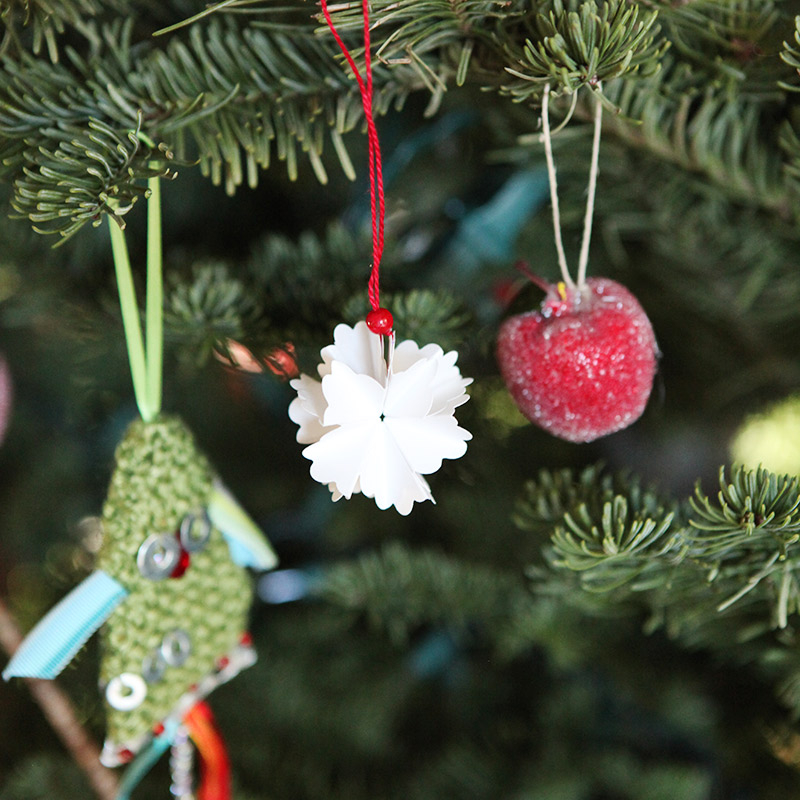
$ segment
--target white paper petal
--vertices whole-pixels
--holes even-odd
[[[318,368],[321,377],[330,373],[330,365],[333,361],[348,365],[354,372],[370,376],[385,385],[386,377],[386,364],[383,357],[381,337],[371,332],[364,321],[360,321],[352,328],[344,324],[338,325],[334,330],[334,344],[326,347],[320,352],[324,362]]]
[[[323,394],[321,383],[302,373],[301,377],[293,380],[289,383],[298,393],[298,397],[291,402],[288,412],[290,419],[300,426],[296,437],[298,442],[306,444],[318,441],[330,428],[325,427],[322,422],[327,403]]]
[[[421,474],[430,474],[440,469],[444,458],[452,459],[459,458],[465,454],[467,447],[466,442],[472,438],[469,432],[459,427],[455,418],[450,415],[436,415],[418,419],[387,418],[384,422],[412,470]]]
[[[394,373],[405,371],[422,359],[436,357],[436,350],[440,355],[442,351],[438,345],[430,344],[421,350],[415,341],[409,340],[404,340],[395,346],[392,359],[392,368]],[[434,348],[430,351],[428,348]]]
[[[338,490],[337,484],[333,483],[328,484],[328,488],[332,495],[332,502],[337,502],[345,496]],[[359,481],[356,481],[356,483],[352,490],[352,494],[356,494],[361,492]]]
[[[370,450],[377,429],[381,424],[379,419],[343,428],[337,428],[327,433],[317,442],[306,447],[302,454],[312,462],[310,473],[313,478],[323,484],[334,484],[337,491],[349,499],[357,487],[359,480],[365,455]]]
[[[437,371],[431,385],[433,392],[433,398],[429,414],[451,413],[459,406],[468,401],[469,397],[464,390],[472,382],[472,378],[462,378],[459,368],[455,366],[458,355],[456,351],[444,353],[441,347],[432,343],[420,349],[414,341],[406,340],[395,348],[392,365],[394,373],[405,371],[421,360],[430,359],[436,363]]]
[[[427,484],[409,465],[393,437],[385,424],[381,424],[376,431],[369,450],[362,465],[361,490],[366,496],[373,497],[379,508],[386,509],[394,505],[400,514],[407,515],[411,510],[414,503],[433,499]]]
[[[368,420],[379,420],[382,412],[386,390],[380,383],[370,376],[356,373],[346,365],[338,362],[332,362],[332,373],[322,379],[322,389],[327,405],[323,420],[324,426],[338,426],[358,425]]]
[[[455,365],[458,355],[455,351],[451,351],[436,358],[437,372],[433,385],[433,399],[431,413],[452,413],[456,408],[466,402],[469,398],[465,391],[467,386],[472,383],[472,379],[462,377],[459,368]]]
[[[468,401],[469,397],[466,393],[466,387],[472,383],[472,378],[463,378],[456,364],[458,354],[454,351],[450,351],[437,360],[438,369],[433,388],[434,396],[431,413],[451,413],[459,406]]]
[[[432,399],[432,382],[436,373],[436,363],[428,360],[423,360],[416,363],[407,370],[396,374],[392,374],[388,382],[383,412],[388,417],[398,417],[423,418],[430,410]]]

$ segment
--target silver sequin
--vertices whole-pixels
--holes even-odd
[[[148,579],[156,581],[169,577],[179,563],[181,552],[181,547],[176,538],[168,534],[152,534],[146,538],[140,547],[137,556],[137,565],[142,576]]]

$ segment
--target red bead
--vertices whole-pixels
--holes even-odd
[[[223,656],[216,660],[218,661],[216,663],[217,670],[221,671],[227,667],[230,662],[230,660],[227,656]]]
[[[189,567],[190,563],[190,555],[186,550],[182,549],[178,563],[170,575],[170,578],[181,578],[183,575]]]
[[[252,635],[248,632],[244,632],[240,638],[240,644],[244,646],[248,646],[252,645]]]
[[[378,308],[369,312],[366,317],[366,323],[369,329],[374,333],[381,335],[387,335],[392,332],[393,324],[393,317],[390,311],[385,308]]]
[[[118,757],[121,763],[127,763],[131,761],[134,757],[134,753],[125,747],[124,749],[120,750],[118,754]]]
[[[163,724],[159,722],[154,725],[152,731],[154,735],[157,737],[164,733],[165,728]]]

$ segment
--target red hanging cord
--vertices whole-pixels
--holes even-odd
[[[362,0],[363,18],[363,33],[365,53],[365,80],[361,75],[353,58],[336,29],[330,15],[327,0],[320,0],[323,14],[330,30],[356,78],[360,92],[367,126],[369,179],[370,187],[370,205],[372,224],[373,253],[372,266],[368,286],[368,297],[373,310],[367,319],[367,324],[375,333],[390,333],[392,325],[391,314],[385,309],[380,309],[379,294],[379,269],[384,246],[384,227],[385,207],[380,146],[372,109],[373,89],[368,0]]]

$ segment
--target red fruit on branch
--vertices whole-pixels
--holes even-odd
[[[567,288],[563,282],[550,287],[540,310],[511,317],[500,328],[497,345],[497,358],[504,381],[519,409],[528,419],[553,435],[574,442],[589,442],[627,427],[640,417],[649,397],[655,372],[658,351],[651,323],[636,298],[622,285],[606,278],[589,278],[582,287]]]

